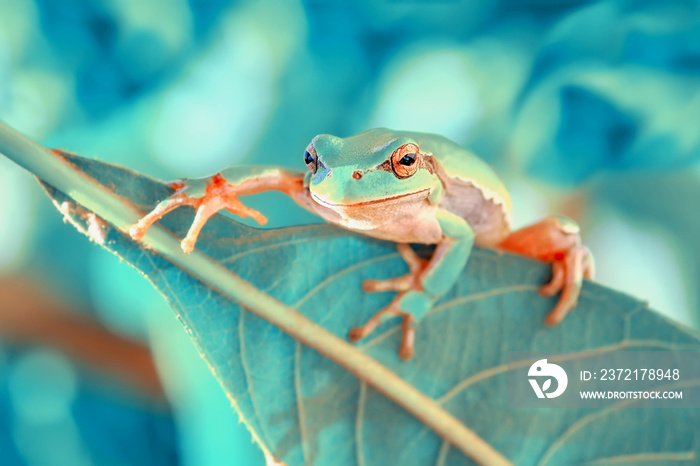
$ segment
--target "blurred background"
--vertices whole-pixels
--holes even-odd
[[[301,154],[312,137],[323,132],[345,137],[378,126],[443,134],[473,150],[497,169],[513,194],[515,228],[554,213],[564,213],[581,223],[584,240],[595,254],[598,282],[636,296],[678,322],[697,328],[700,314],[700,217],[695,203],[700,197],[700,4],[697,0],[639,1],[518,0],[242,1],[212,0],[0,0],[0,119],[43,144],[122,165],[165,180],[208,175],[228,165],[258,163],[304,168]],[[264,464],[263,456],[163,299],[136,272],[65,224],[31,176],[0,156],[0,464],[71,465],[170,464],[199,465]],[[250,199],[249,205],[266,213],[272,228],[320,221],[277,194],[266,194]]]

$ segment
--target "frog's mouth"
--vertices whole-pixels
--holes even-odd
[[[408,201],[413,202],[425,199],[430,195],[431,188],[426,188],[417,191],[365,201],[353,203],[335,203],[330,201],[311,191],[311,195],[314,201],[321,205],[331,208],[344,207],[360,207],[381,204],[389,204]]]

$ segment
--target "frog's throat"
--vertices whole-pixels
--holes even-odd
[[[313,192],[310,193],[315,202],[319,204],[330,208],[337,207],[359,207],[371,205],[396,202],[402,200],[417,200],[420,198],[428,198],[430,194],[431,188],[425,188],[420,190],[387,197],[354,203],[334,203],[320,196]]]

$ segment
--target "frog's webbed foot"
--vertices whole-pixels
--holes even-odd
[[[588,249],[584,246],[578,246],[572,250],[561,260],[555,260],[552,264],[552,277],[549,283],[542,286],[539,290],[540,295],[545,296],[551,296],[559,292],[567,286],[566,277],[576,277],[581,275],[586,279],[593,279],[594,275],[594,262],[593,257]]]
[[[546,317],[545,323],[549,325],[556,325],[563,319],[568,312],[576,306],[584,277],[592,280],[594,273],[594,265],[593,258],[587,247],[581,245],[578,225],[568,219],[561,217],[549,217],[533,225],[515,231],[500,244],[500,248],[538,259],[552,264],[552,277],[549,283],[542,286],[539,291],[541,295],[549,297],[561,291],[559,300],[555,307]]]
[[[375,314],[362,326],[351,329],[348,334],[349,341],[356,342],[371,334],[376,327],[386,320],[395,317],[402,317],[402,337],[399,351],[399,355],[402,359],[407,360],[411,359],[414,353],[415,327],[415,320],[411,313],[401,311],[400,306],[402,299],[408,292],[400,292],[391,302],[391,303]]]
[[[238,195],[249,195],[264,191],[276,189],[299,199],[303,198],[303,181],[300,175],[287,172],[281,169],[263,169],[255,167],[242,167],[234,172],[223,172],[206,179],[183,180],[170,183],[170,187],[176,192],[161,202],[149,213],[129,229],[130,236],[136,240],[142,239],[149,227],[164,215],[181,206],[190,206],[196,209],[196,214],[188,233],[181,243],[182,251],[191,252],[194,248],[198,236],[202,228],[211,217],[221,210],[226,210],[242,217],[251,217],[263,226],[267,222],[267,218],[256,210],[247,207],[238,199]]]
[[[399,253],[402,257],[409,267],[410,272],[405,275],[391,279],[379,280],[368,279],[364,281],[362,287],[365,292],[373,292],[392,291],[403,292],[411,290],[422,291],[421,275],[427,267],[428,261],[419,257],[414,251],[408,243],[398,243],[397,248]]]
[[[553,275],[551,281],[540,288],[539,293],[544,296],[551,296],[561,291],[560,299],[554,308],[545,319],[546,325],[557,325],[571,309],[575,308],[582,284],[583,278],[591,279],[593,275],[593,258],[587,247],[577,246],[568,251],[562,259],[558,259],[552,262]]]
[[[402,359],[409,360],[413,355],[413,344],[415,337],[414,317],[411,313],[401,311],[401,301],[410,291],[423,292],[422,276],[429,262],[419,257],[408,243],[397,243],[397,250],[409,267],[409,273],[393,279],[379,280],[368,279],[363,282],[363,291],[369,292],[396,291],[400,293],[385,307],[368,320],[363,326],[354,328],[350,331],[348,336],[351,341],[355,342],[367,336],[380,324],[389,318],[402,317],[402,339],[399,354]]]
[[[170,186],[176,190],[174,194],[159,203],[155,209],[141,219],[129,229],[130,236],[136,240],[141,240],[150,226],[168,213],[181,206],[190,206],[196,209],[196,215],[185,238],[181,242],[181,247],[184,252],[188,253],[193,250],[199,233],[208,220],[219,211],[225,209],[242,217],[251,217],[261,224],[265,224],[268,220],[259,212],[247,207],[240,202],[237,197],[240,191],[239,187],[228,182],[219,175],[213,175],[210,180],[196,180],[171,182]],[[202,187],[196,184],[205,184],[202,194]],[[191,195],[190,191],[195,191]]]
[[[179,191],[162,201],[149,213],[138,221],[138,223],[130,227],[129,233],[133,240],[141,240],[150,226],[165,215],[175,209],[181,206],[187,205],[195,208],[197,204],[197,199],[189,196],[183,192]]]

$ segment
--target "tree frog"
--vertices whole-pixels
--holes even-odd
[[[324,134],[314,137],[302,155],[307,172],[296,172],[281,168],[255,166],[228,168],[208,178],[176,181],[170,185],[176,191],[130,229],[131,238],[140,240],[151,224],[175,208],[186,205],[196,208],[196,215],[187,236],[180,243],[185,252],[192,252],[200,230],[211,216],[224,209],[243,217],[250,216],[263,225],[267,220],[261,213],[243,205],[237,197],[269,190],[278,190],[288,195],[301,206],[329,222],[353,231],[397,243],[398,251],[409,267],[409,274],[388,280],[366,280],[363,285],[365,292],[394,291],[398,294],[361,327],[350,329],[348,336],[352,342],[368,336],[386,318],[401,317],[402,335],[399,356],[407,361],[413,355],[416,326],[437,300],[453,286],[466,263],[474,244],[513,252],[550,263],[552,267],[552,280],[540,288],[541,295],[552,295],[561,292],[560,299],[545,321],[549,325],[557,324],[576,304],[583,278],[593,278],[593,260],[589,250],[581,244],[578,225],[563,217],[550,217],[516,231],[510,229],[511,202],[506,188],[491,168],[475,155],[443,136],[378,128],[347,138]],[[435,244],[435,249],[429,261],[418,257],[410,243]]]

